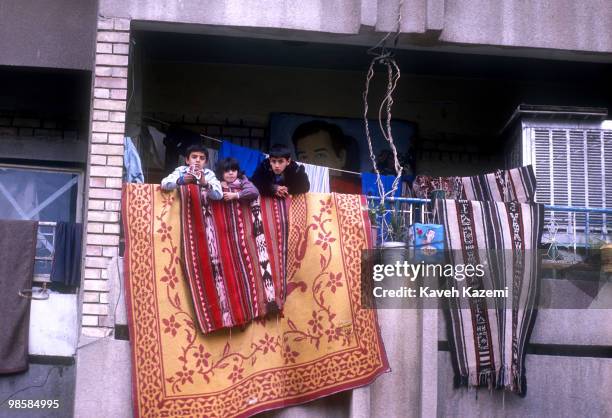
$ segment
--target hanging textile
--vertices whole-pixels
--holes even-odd
[[[420,175],[415,178],[413,185],[413,190],[415,197],[425,199],[432,198],[432,194],[437,194],[436,197],[450,199],[461,199],[461,181],[459,177],[437,177]]]
[[[462,188],[463,189],[462,198],[469,200],[486,201],[516,201],[524,203],[535,202],[536,180],[532,165],[530,165],[506,170],[498,170],[495,172],[482,175],[461,178]]]
[[[240,164],[240,167],[249,178],[251,177],[260,163],[265,159],[265,155],[260,151],[236,145],[228,141],[223,141],[220,148],[218,157],[220,160],[225,158],[232,157],[238,160]]]
[[[288,247],[287,296],[282,317],[251,323],[242,330],[225,330],[205,335],[198,332],[187,282],[180,264],[180,202],[176,193],[162,194],[155,185],[127,185],[123,192],[126,245],[125,267],[127,309],[132,348],[134,414],[141,417],[166,416],[247,417],[263,411],[304,403],[339,392],[370,384],[389,367],[381,339],[375,310],[361,308],[361,251],[368,247],[369,223],[362,209],[366,202],[361,196],[331,195],[321,200],[321,194],[301,195],[291,200]]]
[[[169,128],[163,142],[166,147],[165,170],[169,171],[173,169],[178,165],[183,165],[185,160],[179,156],[185,156],[186,150],[193,145],[202,145],[202,138],[199,134],[174,125],[169,127]]]
[[[211,148],[207,148],[208,154],[208,162],[207,166],[213,171],[216,171],[216,166],[219,159],[219,152],[217,149]],[[223,179],[218,179],[221,180]]]
[[[284,199],[267,198],[256,199],[249,203],[216,201],[202,199],[199,188],[194,184],[180,187],[184,269],[190,286],[197,319],[203,333],[207,333],[222,328],[245,324],[253,320],[281,310],[284,302],[285,288],[287,213]]]
[[[2,257],[0,264],[0,333],[0,374],[21,372],[28,369],[28,347],[30,308],[30,300],[19,296],[18,292],[25,289],[31,289],[34,270],[34,263],[36,252],[38,222],[23,220],[0,220],[0,253]]]
[[[151,140],[146,142],[148,145],[148,152],[150,156],[147,166],[149,168],[155,169],[159,169],[163,170],[165,167],[164,161],[165,161],[166,146],[164,144],[165,134],[152,126],[148,126],[147,129]]]
[[[329,168],[305,163],[300,163],[305,167],[305,171],[308,176],[310,184],[309,192],[322,193],[330,193],[330,183]]]
[[[462,177],[447,177],[417,176],[413,184],[413,190],[417,198],[430,198],[433,191],[443,191],[446,199],[460,199],[482,201],[502,201],[506,202],[515,201],[526,203],[535,202],[536,182],[535,174],[531,165],[507,170],[498,170],[494,172],[481,175]]]
[[[381,218],[377,217],[376,222],[380,228],[378,228],[378,234],[376,238],[376,242],[388,240],[395,241],[403,241],[406,237],[402,232],[408,224],[405,210],[411,205],[404,202],[395,202],[391,205],[386,205],[387,213]],[[379,196],[379,192],[377,184],[377,175],[373,173],[361,173],[362,189],[362,194],[368,196]],[[391,175],[381,175],[380,177],[384,188],[384,192],[387,193],[391,191],[396,177]],[[400,181],[396,190],[392,197],[396,198],[401,196],[402,190],[402,182]],[[379,202],[375,202],[374,206],[378,205]]]
[[[141,160],[137,150],[131,138],[129,137],[125,137],[124,144],[124,181],[131,183],[144,183],[144,178]]]
[[[534,308],[538,290],[538,262],[537,249],[542,230],[544,209],[542,205],[513,202],[490,202],[437,200],[437,210],[444,227],[445,247],[450,250],[451,263],[456,266],[462,264],[481,264],[484,269],[484,276],[465,278],[465,282],[450,279],[446,281],[449,288],[462,283],[475,289],[489,290],[509,289],[508,297],[495,299],[479,297],[464,297],[462,290],[459,297],[449,298],[448,315],[448,331],[455,374],[455,385],[464,385],[502,388],[523,396],[526,392],[525,363],[526,347],[536,315]]]
[[[415,177],[411,175],[403,175],[400,184],[400,198],[413,198],[414,196],[412,189],[412,183]],[[406,202],[399,202],[401,203],[397,206],[400,211],[403,211],[404,214],[413,213],[414,215],[412,222],[416,221],[416,211],[413,209],[417,208],[410,203]],[[410,224],[410,220],[408,217],[406,224]]]
[[[354,175],[347,173],[343,173],[331,172],[330,175],[330,191],[335,193],[352,194],[362,194],[361,179],[359,175]]]
[[[361,173],[362,189],[362,194],[369,196],[378,196],[379,194],[377,183],[377,178],[376,174],[372,173]],[[396,177],[389,175],[381,175],[381,180],[384,188],[385,194],[392,190],[392,186],[394,181]],[[400,197],[402,191],[401,182],[400,182],[397,189],[392,197]]]
[[[54,248],[54,253],[50,279],[53,282],[60,283],[69,286],[80,286],[81,276],[82,235],[82,224],[78,223],[58,222],[55,229]]]
[[[414,176],[403,176],[402,178],[400,195],[403,198],[410,198],[414,197],[414,194],[411,186],[414,180]]]

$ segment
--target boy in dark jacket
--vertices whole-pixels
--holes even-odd
[[[269,158],[261,162],[255,171],[252,177],[252,181],[258,189],[262,196],[275,196],[283,199],[289,195],[307,193],[310,187],[309,180],[303,166],[298,164],[292,160],[290,150],[286,147],[280,144],[276,144],[271,147],[269,154]]]

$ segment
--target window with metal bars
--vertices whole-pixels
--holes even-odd
[[[536,200],[541,203],[566,206],[601,208],[612,206],[612,130],[538,128],[530,128],[531,160],[534,165],[537,181]],[[554,224],[557,242],[589,245],[604,238],[607,234],[612,233],[612,217],[600,214],[557,212],[546,211],[546,224]]]

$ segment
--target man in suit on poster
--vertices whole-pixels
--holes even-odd
[[[331,168],[358,172],[360,168],[360,155],[357,141],[353,138],[346,135],[338,125],[320,120],[313,120],[300,124],[293,133],[292,139],[298,162],[317,165]],[[330,188],[332,192],[361,194],[360,180],[358,176],[331,170],[330,175]]]

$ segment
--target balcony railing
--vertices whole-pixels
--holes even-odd
[[[587,252],[591,249],[599,248],[602,244],[612,242],[612,208],[595,208],[553,205],[545,205],[545,222],[541,242],[543,248],[548,250],[549,257],[554,260],[565,251],[569,251],[575,254]],[[368,196],[368,208],[373,226],[379,227],[378,243],[392,241],[407,241],[409,226],[416,222],[425,223],[435,223],[431,199],[411,198],[385,198],[383,210],[380,205],[380,197]]]

